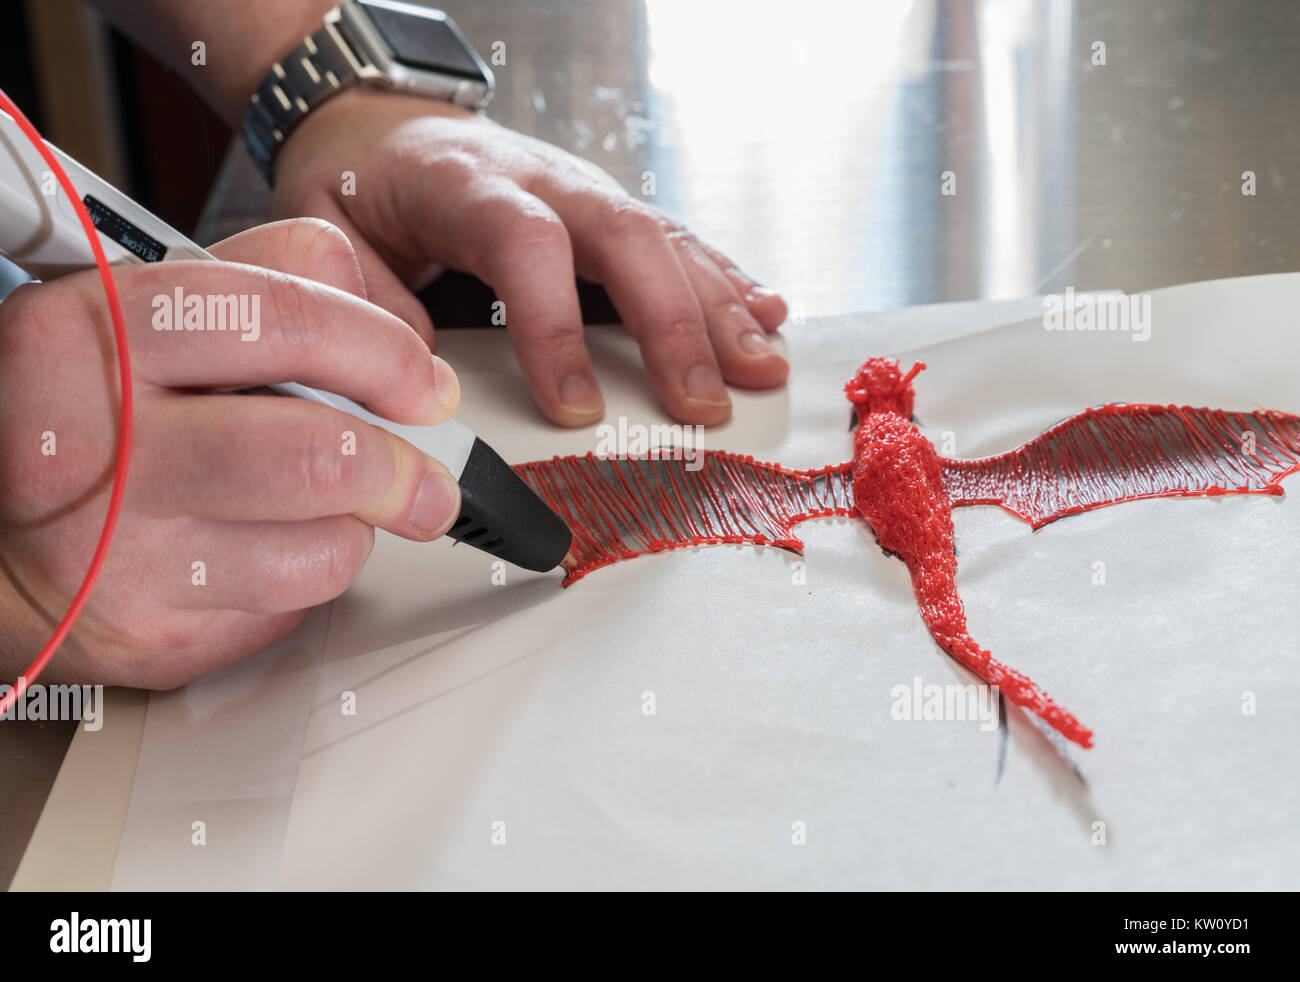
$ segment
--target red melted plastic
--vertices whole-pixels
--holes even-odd
[[[1011,452],[976,460],[944,460],[944,482],[954,505],[996,504],[1037,528],[1058,518],[1110,504],[1156,497],[1253,493],[1283,495],[1280,480],[1300,468],[1300,417],[1274,411],[1239,412],[1146,404],[1120,404],[1090,408],[1058,424]]]
[[[957,591],[952,508],[939,457],[930,441],[910,421],[913,397],[910,380],[924,365],[919,363],[903,378],[893,360],[871,359],[845,389],[858,413],[853,469],[853,493],[858,512],[870,523],[882,547],[900,557],[908,567],[921,615],[935,641],[956,660],[990,685],[996,686],[1009,701],[1034,713],[1063,735],[1085,747],[1091,746],[1093,736],[1075,717],[1056,705],[1031,679],[997,661],[968,635],[963,605]]]
[[[574,533],[570,551],[578,563],[563,582],[566,587],[595,569],[646,553],[706,544],[760,544],[802,551],[803,543],[793,534],[794,525],[813,518],[854,515],[849,465],[796,472],[749,457],[705,450],[696,462],[668,457],[633,458],[561,457],[514,467],[567,523]]]
[[[996,504],[1037,528],[1058,518],[1115,503],[1155,497],[1251,493],[1282,494],[1281,479],[1300,469],[1300,417],[1272,411],[1238,412],[1157,405],[1111,405],[1084,410],[1009,453],[976,460],[944,460],[910,420],[914,398],[911,381],[924,366],[918,364],[904,377],[893,359],[869,359],[845,388],[859,419],[851,463],[799,472],[748,457],[714,451],[701,452],[694,461],[672,450],[641,458],[560,457],[515,468],[573,529],[576,566],[564,581],[566,586],[597,568],[645,553],[712,543],[767,544],[802,552],[803,543],[792,532],[799,522],[826,516],[859,516],[869,521],[881,545],[906,563],[924,622],[937,643],[970,671],[1080,745],[1091,746],[1092,734],[1027,677],[997,661],[970,638],[956,584],[952,507],[973,504]]]

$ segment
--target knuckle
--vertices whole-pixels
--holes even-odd
[[[322,600],[337,597],[345,591],[367,560],[373,544],[373,534],[349,520],[344,528],[329,536],[321,544],[317,566]]]
[[[704,325],[698,316],[669,318],[668,320],[652,334],[655,342],[659,347],[671,349],[685,348],[706,340],[706,334]]]
[[[348,237],[339,227],[322,218],[304,216],[285,220],[282,224],[285,228],[285,248],[287,252],[311,251],[311,256],[337,260],[342,259],[355,260],[355,252]]]
[[[724,324],[737,318],[748,318],[748,314],[744,307],[738,302],[730,300],[714,302],[704,309],[705,321],[715,325]]]
[[[545,351],[549,358],[562,355],[585,351],[580,327],[561,320],[545,319],[532,326],[528,332],[528,343]]]
[[[307,428],[294,450],[284,456],[289,468],[288,481],[296,490],[313,499],[330,502],[337,501],[346,485],[348,477],[348,456],[343,453],[340,434],[327,427],[317,425]]]
[[[291,277],[262,273],[261,278],[272,315],[274,335],[278,343],[293,350],[311,351],[319,346],[326,333],[316,331],[306,313],[302,286]]]
[[[437,157],[432,163],[431,169],[435,171],[437,181],[443,185],[465,185],[476,179],[480,171],[480,164],[473,154],[459,149],[449,149]]]
[[[519,211],[504,224],[498,236],[498,246],[504,254],[516,254],[521,251],[542,248],[550,248],[562,245],[567,248],[568,238],[564,225],[556,216],[533,211]]]
[[[395,338],[392,347],[395,366],[392,372],[392,390],[398,393],[422,393],[434,388],[432,356],[427,348],[415,333],[404,326],[400,330],[400,339]]]
[[[615,239],[638,238],[662,232],[660,222],[651,210],[632,199],[615,199],[604,210],[600,218],[601,231],[605,236]]]
[[[668,239],[678,248],[689,254],[694,258],[704,255],[697,238],[688,230],[673,223],[666,222],[661,225]]]

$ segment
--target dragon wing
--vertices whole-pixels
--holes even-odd
[[[516,465],[515,470],[575,532],[570,551],[578,563],[565,580],[565,586],[591,571],[622,559],[685,546],[719,543],[769,544],[801,552],[803,543],[793,535],[793,526],[810,518],[854,514],[849,463],[810,471],[793,471],[749,457],[714,451],[674,451],[640,457],[569,456]]]
[[[997,504],[1036,528],[1062,517],[1125,501],[1157,497],[1243,493],[1282,494],[1281,479],[1300,469],[1300,417],[1274,411],[1239,412],[1146,404],[1119,404],[1092,408],[1062,421],[1013,451],[977,460],[942,460],[943,479],[953,505]],[[854,515],[850,463],[801,472],[733,453],[673,450],[641,457],[604,458],[593,455],[561,457],[517,465],[514,470],[576,531],[571,550],[577,563],[565,583],[618,560],[669,549],[714,543],[768,544],[801,552],[803,545],[792,530],[800,522],[817,517]]]
[[[953,505],[996,504],[1036,528],[1062,517],[1116,503],[1147,498],[1238,493],[1282,494],[1281,479],[1300,469],[1300,417],[1274,411],[1240,412],[1144,404],[1118,404],[1091,408],[1062,421],[1016,449],[999,455],[973,460],[945,459],[942,463],[944,482]]]

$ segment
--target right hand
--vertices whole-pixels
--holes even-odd
[[[48,680],[169,688],[255,652],[297,627],[309,608],[341,594],[370,555],[374,526],[414,540],[435,540],[450,526],[459,511],[459,489],[443,465],[387,432],[334,409],[294,398],[215,392],[293,380],[344,395],[397,422],[427,426],[448,420],[460,402],[456,376],[403,321],[365,301],[360,268],[346,236],[324,222],[303,219],[266,225],[229,239],[211,249],[222,261],[122,266],[114,271],[125,317],[133,372],[134,445],[119,524],[99,580],[68,641],[50,662]],[[0,425],[0,669],[10,682],[49,637],[85,574],[104,520],[112,479],[119,405],[111,325],[100,279],[93,271],[21,287],[0,305],[0,386],[5,406]],[[236,332],[153,330],[153,299],[179,287],[188,295],[260,295],[260,338],[247,342]],[[347,432],[355,433],[355,455],[343,452]],[[197,562],[204,563],[204,585],[194,585]]]

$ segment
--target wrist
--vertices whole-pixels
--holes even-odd
[[[383,0],[342,0],[339,6],[325,13],[321,24],[273,62],[251,96],[245,113],[243,131],[251,156],[265,176],[272,179],[274,160],[290,134],[325,104],[337,100],[341,92],[363,85],[398,91],[476,109],[490,102],[494,85],[492,73],[447,15],[430,7],[387,3]]]
[[[190,84],[236,133],[240,130],[245,109],[258,84],[274,63],[320,25],[326,12],[339,0],[223,0],[219,3],[196,0],[90,0],[115,25],[151,51]]]
[[[244,117],[252,96],[273,65],[288,54],[302,40],[320,27],[326,13],[338,4],[339,0],[302,0],[268,3],[263,0],[255,0],[255,15],[251,11],[245,23],[256,19],[257,28],[250,37],[236,38],[241,51],[229,59],[229,70],[214,77],[209,100],[236,134],[242,130]]]
[[[411,119],[430,116],[469,121],[484,118],[478,113],[443,101],[363,84],[358,84],[339,92],[315,107],[286,137],[272,163],[274,183],[278,188],[284,173],[292,173],[306,168],[313,162],[323,162],[333,144],[330,134],[345,133],[352,148],[372,146],[375,139]],[[292,161],[285,170],[280,170],[286,161]]]

